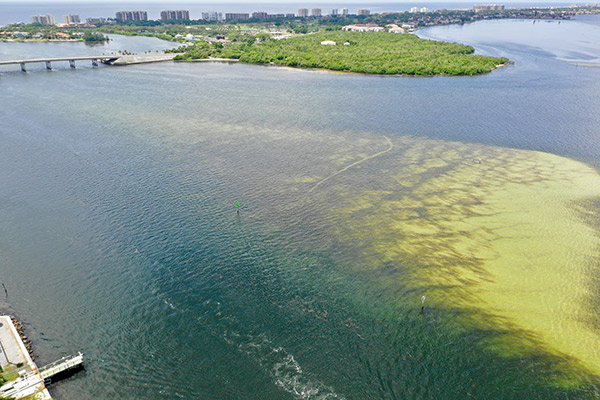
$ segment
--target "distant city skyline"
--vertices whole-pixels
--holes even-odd
[[[295,5],[304,4],[308,5],[331,4],[346,4],[350,6],[355,5],[365,6],[365,2],[361,2],[354,0],[349,1],[341,0],[327,0],[322,2],[311,0],[304,2],[296,0],[262,0],[258,2],[250,0],[235,0],[231,1],[227,0],[221,1],[217,0],[207,1],[195,1],[185,0],[181,1],[159,0],[128,0],[124,2],[115,1],[89,0],[23,0],[19,1],[11,0],[0,0],[0,4],[20,4],[24,3],[35,4],[46,4],[69,3],[80,4],[84,3],[114,5],[142,4],[161,5],[168,7],[172,5],[182,6],[189,5],[201,6],[204,5],[210,6],[244,4],[256,4],[257,6],[271,4],[286,4]],[[504,4],[523,3],[523,1],[514,0],[506,1],[473,1],[435,0],[434,3],[480,3],[485,4],[500,3]],[[387,0],[378,0],[373,2],[369,1],[366,3],[381,4],[429,3],[433,1],[421,0],[403,0],[399,1]],[[535,0],[530,0],[525,3],[548,4],[570,4],[574,3],[579,4],[585,4],[587,1],[574,2],[565,0],[559,1]]]
[[[123,2],[118,1],[86,0],[23,0],[19,1],[11,0],[0,0],[0,4],[5,3],[12,4],[29,3],[35,4],[40,3],[91,3],[111,5],[122,5],[126,6],[133,3],[142,4],[163,5],[167,7],[171,5],[198,5],[196,6],[206,5],[213,6],[221,4],[235,5],[236,4],[255,4],[259,5],[266,4],[305,4],[314,5],[323,3],[328,4],[337,3],[335,4],[364,5],[364,2],[353,0],[349,1],[339,0],[328,0],[321,2],[313,0],[305,2],[294,0],[265,0],[258,2],[250,0],[244,0],[222,1],[217,0],[207,1],[195,1],[185,0],[181,1],[159,0],[127,0]],[[398,1],[388,0],[376,1],[377,4],[398,3]],[[451,0],[437,0],[435,2],[451,2]],[[399,1],[402,3],[411,1]],[[418,2],[425,0],[417,0]]]
[[[218,13],[246,13],[265,12],[269,14],[298,14],[298,9],[306,9],[310,12],[313,8],[322,10],[322,15],[330,15],[332,10],[337,10],[338,14],[342,15],[345,8],[348,14],[357,14],[359,9],[368,9],[371,15],[386,12],[406,12],[415,7],[419,9],[425,7],[429,10],[436,10],[444,8],[453,9],[470,9],[475,5],[499,3],[504,4],[507,8],[520,7],[569,6],[572,2],[532,0],[514,3],[509,1],[503,2],[494,1],[465,0],[453,2],[448,0],[430,1],[419,0],[383,1],[331,0],[317,1],[313,0],[299,1],[282,0],[278,2],[271,0],[266,0],[255,2],[247,0],[235,0],[231,1],[207,0],[200,2],[181,1],[131,0],[122,2],[94,0],[0,0],[0,26],[15,23],[31,21],[32,16],[49,14],[54,15],[58,18],[68,14],[75,14],[80,16],[82,20],[104,18],[114,18],[116,12],[126,10],[138,10],[147,12],[148,19],[159,20],[161,11],[176,9],[188,10],[191,19],[196,20],[201,19],[204,14],[213,15],[214,19],[218,19]]]

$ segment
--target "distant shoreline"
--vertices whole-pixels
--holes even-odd
[[[82,39],[2,39],[2,42],[17,42],[21,43],[32,42],[50,42],[54,43],[73,42],[84,42],[84,40]]]
[[[510,65],[514,65],[514,61],[510,60],[505,63],[497,65],[496,67],[488,72],[470,75],[457,75],[445,74],[423,75],[399,74],[384,74],[360,72],[335,70],[324,68],[294,67],[282,64],[270,63],[251,63],[243,62],[237,59],[217,58],[208,58],[204,59],[180,60],[173,60],[173,62],[182,63],[206,63],[210,62],[221,63],[237,63],[247,65],[253,65],[265,67],[285,68],[293,70],[297,70],[323,72],[338,74],[344,74],[368,76],[393,77],[421,77],[425,78],[430,77],[441,76],[458,77],[482,75],[490,73],[496,70]]]

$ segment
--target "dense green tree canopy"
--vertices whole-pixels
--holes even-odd
[[[331,32],[323,32],[277,41],[270,41],[253,46],[240,57],[240,61],[251,63],[272,63],[293,66],[379,74],[397,74],[426,75],[449,74],[454,75],[475,74],[489,72],[499,64],[505,63],[507,59],[477,56],[471,55],[474,51],[473,47],[452,43],[425,40],[410,34],[398,34],[383,32],[354,32],[335,31]],[[336,45],[321,45],[322,41],[335,41]]]
[[[101,33],[100,32],[86,31],[83,35],[83,40],[87,42],[97,42],[108,41],[109,39]]]
[[[489,57],[473,55],[474,47],[453,43],[425,40],[411,34],[401,34],[382,32],[361,32],[326,31],[280,40],[268,40],[257,43],[234,44],[222,49],[217,49],[210,55],[237,58],[242,62],[260,64],[271,64],[311,68],[322,68],[331,70],[378,74],[436,75],[442,74],[457,75],[468,75],[486,73],[507,62],[506,58]],[[322,41],[335,41],[336,45],[321,45]],[[193,55],[193,50],[189,49],[189,55]],[[186,55],[180,58],[193,58]]]

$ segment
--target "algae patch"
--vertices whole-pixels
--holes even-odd
[[[423,291],[427,296],[427,307],[467,311],[447,314],[453,325],[527,334],[498,336],[482,344],[486,349],[508,357],[545,352],[567,361],[556,367],[600,374],[600,342],[595,313],[597,289],[591,277],[598,264],[597,252],[600,242],[597,226],[589,222],[598,215],[592,203],[600,197],[600,178],[597,172],[581,163],[546,153],[406,137],[392,138],[344,132],[284,130],[277,127],[221,125],[201,117],[187,120],[185,129],[172,131],[173,116],[152,114],[153,127],[152,144],[176,160],[180,152],[193,152],[212,175],[208,185],[222,180],[235,189],[235,198],[244,201],[244,216],[269,221],[275,232],[284,230],[295,237],[294,245],[335,254],[343,268],[353,262],[374,277],[382,265],[387,269],[379,278],[385,288],[408,287],[417,303]],[[205,179],[205,170],[190,164],[189,181]],[[565,381],[553,380],[558,386],[578,385],[576,374],[564,373]],[[397,299],[401,313],[407,298]],[[403,271],[394,275],[392,268]]]
[[[577,208],[584,200],[600,197],[600,177],[596,171],[582,163],[546,153],[437,141],[404,138],[393,144],[401,148],[382,160],[379,168],[389,171],[385,177],[375,173],[369,189],[355,192],[349,186],[329,184],[329,190],[342,197],[343,206],[334,212],[337,234],[363,244],[368,257],[380,263],[406,266],[408,260],[412,260],[409,269],[410,282],[400,282],[426,291],[430,305],[480,311],[479,321],[470,317],[468,323],[490,328],[527,331],[534,341],[521,344],[521,350],[510,340],[487,344],[494,352],[511,356],[515,351],[530,352],[539,350],[568,359],[594,374],[600,374],[600,335],[592,320],[590,277],[597,265],[596,253],[600,243],[598,231],[587,222]],[[577,383],[570,381],[555,383],[565,387]]]

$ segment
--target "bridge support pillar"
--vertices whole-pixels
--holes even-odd
[[[71,68],[76,68],[75,64],[75,60],[69,60],[70,69]]]
[[[92,59],[91,62],[92,62],[92,66],[94,67],[98,67],[98,60],[96,59]]]
[[[20,63],[21,70],[22,72],[26,72],[26,64],[24,63]]]
[[[47,70],[51,70],[52,69],[51,67],[51,63],[50,61],[46,61],[45,64],[46,64],[46,68]]]

